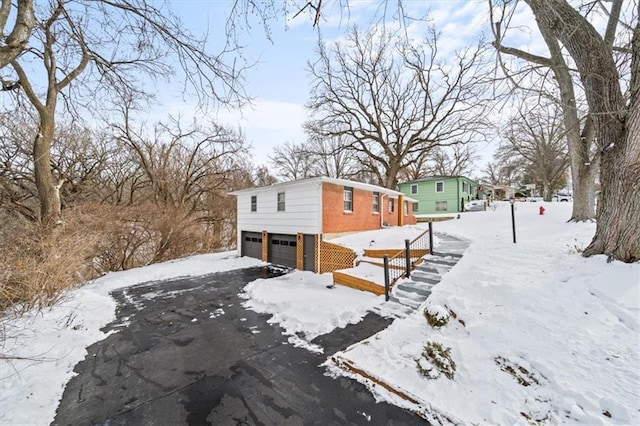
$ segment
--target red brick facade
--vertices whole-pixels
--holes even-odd
[[[323,182],[322,201],[323,210],[322,214],[323,233],[335,233],[361,231],[380,229],[383,223],[389,226],[393,226],[405,224],[415,224],[416,220],[409,203],[409,213],[406,217],[401,203],[402,197],[394,199],[394,211],[389,213],[389,198],[380,194],[380,203],[379,213],[373,212],[373,192],[353,187],[352,211],[344,211],[344,186]]]

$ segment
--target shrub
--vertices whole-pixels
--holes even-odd
[[[0,315],[10,308],[19,314],[34,308],[39,309],[51,305],[59,300],[63,291],[106,272],[123,270],[195,254],[227,249],[235,244],[235,228],[224,220],[203,219],[191,211],[164,205],[117,206],[89,203],[62,211],[63,224],[46,234],[37,223],[5,215],[0,218],[4,222],[0,234]]]
[[[11,307],[19,314],[34,308],[39,309],[52,304],[59,300],[62,291],[94,276],[86,258],[96,241],[96,237],[81,230],[61,227],[50,233],[44,233],[38,224],[18,219],[12,219],[11,224],[12,232],[3,234],[0,240],[0,256],[2,260],[0,276],[0,313]]]
[[[428,323],[433,327],[439,328],[447,324],[450,317],[450,313],[448,309],[439,305],[429,305],[424,311],[423,313]]]
[[[451,348],[445,347],[440,343],[429,341],[424,347],[422,354],[422,357],[416,360],[418,371],[424,376],[430,379],[437,379],[441,374],[451,380],[454,378],[456,368],[456,364],[451,358]]]

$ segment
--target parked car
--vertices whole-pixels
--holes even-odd
[[[466,202],[464,206],[464,210],[467,211],[485,211],[486,209],[486,200],[471,200],[467,202]]]
[[[569,194],[562,193],[558,193],[554,195],[553,195],[552,199],[555,201],[560,202],[568,202],[572,201],[572,196]]]

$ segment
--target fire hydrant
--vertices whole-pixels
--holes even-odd
[[[540,215],[544,215],[545,208],[542,206],[540,206],[539,209],[539,213]]]

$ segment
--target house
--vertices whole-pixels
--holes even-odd
[[[510,199],[514,198],[517,191],[517,188],[506,185],[496,185],[485,183],[481,183],[479,187],[479,195],[481,199],[497,200],[501,200]]]
[[[405,196],[417,200],[413,202],[412,210],[415,215],[462,212],[466,203],[470,201],[478,198],[478,190],[479,184],[473,180],[463,176],[437,176],[428,178],[400,183],[398,188]]]
[[[237,196],[237,246],[240,255],[254,257],[277,264],[317,272],[326,272],[346,267],[352,267],[355,257],[351,250],[329,244],[326,240],[349,233],[417,223],[409,204],[414,201],[406,198],[401,192],[369,184],[326,177],[316,177],[235,191],[230,194]]]

